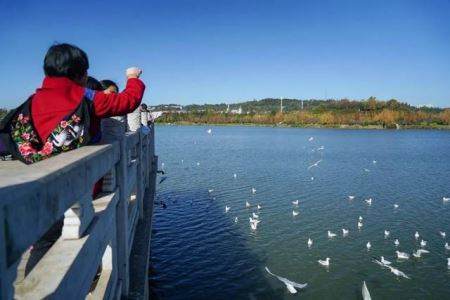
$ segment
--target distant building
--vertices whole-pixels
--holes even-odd
[[[230,106],[228,103],[226,113],[237,114],[242,114],[242,108],[243,107],[239,106],[239,109],[234,109],[230,110]]]

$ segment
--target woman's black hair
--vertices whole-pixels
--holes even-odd
[[[114,86],[118,92],[119,90],[118,86],[115,82],[111,80],[105,79],[106,80],[101,80],[100,82],[103,88],[103,90],[105,90],[109,88],[110,86]]]
[[[81,49],[75,46],[65,43],[52,45],[48,50],[44,60],[44,72],[47,77],[66,77],[72,80],[77,80],[81,78],[86,74],[89,67],[89,62],[86,53]]]
[[[103,91],[103,90],[102,86],[100,82],[94,78],[90,76],[88,78],[86,87],[92,90],[99,91]]]

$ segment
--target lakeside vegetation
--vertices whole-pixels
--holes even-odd
[[[251,101],[230,105],[229,109],[242,108],[242,114],[230,113],[226,104],[189,105],[180,110],[167,110],[167,107],[175,107],[175,105],[163,107],[155,106],[154,110],[163,110],[168,111],[156,120],[160,123],[191,124],[226,124],[287,126],[298,127],[354,128],[398,128],[433,128],[450,129],[450,108],[417,107],[392,99],[388,101],[379,101],[374,96],[366,100],[358,101],[345,99],[339,100],[302,100],[292,99],[283,99],[283,113],[280,112],[280,99],[265,99],[258,101]]]

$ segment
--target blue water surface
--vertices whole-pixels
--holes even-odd
[[[450,132],[427,130],[358,130],[197,126],[156,126],[156,151],[159,158],[159,168],[166,172],[157,179],[157,202],[165,202],[167,209],[157,204],[154,215],[151,254],[150,287],[154,298],[166,299],[361,299],[361,283],[365,280],[373,299],[450,299],[450,270],[446,264],[450,253],[443,246],[450,238],[450,202],[445,203],[442,197],[450,197]],[[274,273],[300,283],[308,283],[307,288],[291,295],[284,284],[266,272],[265,265]],[[397,260],[395,250],[411,253],[419,248],[421,239],[426,240],[428,253],[419,259]],[[387,269],[374,263],[373,259],[382,255],[412,279],[398,278]],[[261,221],[256,231],[250,228],[249,218],[253,212],[258,213]],[[317,261],[328,257],[332,260],[329,268],[322,267]],[[357,225],[359,215],[363,217],[363,226],[359,231]],[[351,230],[347,237],[342,237],[342,227]],[[338,235],[332,239],[327,238],[328,229]],[[448,239],[442,238],[438,231],[447,231]],[[396,237],[401,242],[397,249],[393,243]],[[307,245],[308,237],[314,241],[310,249]],[[373,247],[368,251],[365,244],[369,241]],[[385,228],[391,232],[389,237],[384,236]],[[416,230],[421,235],[417,241],[414,237]],[[299,199],[298,208],[291,203]],[[372,197],[372,206],[365,202]],[[294,218],[292,210],[300,213]],[[225,214],[225,205],[231,208]],[[246,208],[246,200],[252,205]],[[356,197],[349,201],[349,195]]]

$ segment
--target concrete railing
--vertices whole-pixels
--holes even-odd
[[[83,147],[31,165],[26,165],[18,161],[4,161],[0,163],[0,299],[90,299],[145,298],[148,292],[147,285],[148,256],[150,244],[150,231],[157,159],[154,155],[154,130],[125,133],[106,123],[104,127],[104,141],[99,145]],[[41,237],[58,223],[62,225],[62,233],[30,270],[29,266]],[[102,193],[92,200],[93,185],[103,176]],[[145,278],[135,279],[142,284],[134,283],[129,269],[139,269]],[[137,230],[140,235],[139,246],[133,246]]]

